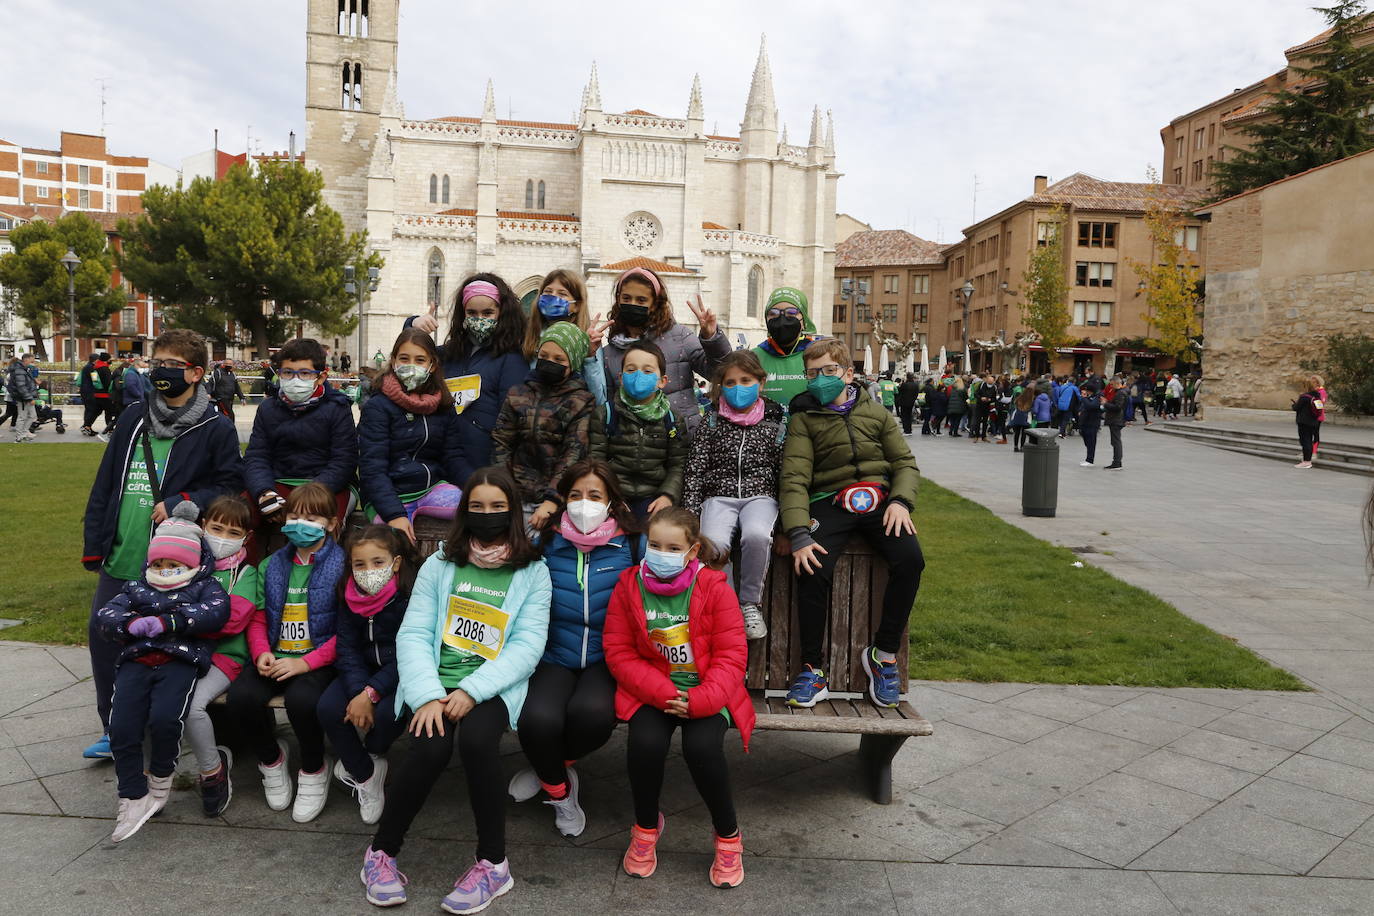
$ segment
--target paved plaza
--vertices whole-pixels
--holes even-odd
[[[893,805],[872,806],[856,787],[855,737],[758,732],[747,756],[734,744],[730,754],[748,858],[744,887],[718,892],[706,883],[710,825],[679,757],[672,758],[663,801],[668,820],[658,874],[647,882],[625,877],[618,867],[630,819],[621,730],[608,747],[579,764],[589,827],[575,842],[555,835],[550,811],[536,802],[510,806],[508,835],[517,891],[492,906],[494,914],[567,910],[636,913],[741,912],[994,913],[1369,913],[1374,904],[1374,617],[1361,560],[1358,514],[1369,480],[1214,450],[1134,428],[1128,430],[1125,472],[1078,467],[1079,440],[1065,440],[1057,519],[1021,519],[1019,465],[1007,446],[911,437],[922,472],[1051,542],[1095,549],[1082,558],[1153,592],[1315,685],[1312,693],[917,682],[912,702],[936,724],[934,737],[910,741],[895,761]],[[112,767],[79,758],[96,725],[84,649],[0,645],[0,825],[10,840],[0,875],[0,913],[370,912],[356,879],[368,834],[351,800],[336,788],[322,818],[302,828],[265,808],[250,759],[235,763],[235,799],[223,819],[203,819],[195,791],[175,791],[168,810],[125,845],[109,844],[114,795]],[[461,775],[455,766],[420,817],[400,861],[411,878],[409,910],[430,912],[470,856],[473,837]],[[507,769],[519,767],[518,745],[507,736]]]

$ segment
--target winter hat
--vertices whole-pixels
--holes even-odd
[[[766,303],[765,311],[779,304],[788,304],[796,307],[802,312],[803,326],[802,332],[810,334],[816,332],[816,328],[812,323],[809,313],[808,299],[804,292],[797,288],[784,285],[773,290]]]
[[[149,547],[148,556],[149,563],[159,559],[170,559],[191,569],[200,566],[202,551],[202,530],[196,523],[199,513],[198,507],[190,500],[183,500],[176,505],[170,518],[158,525]]]
[[[588,334],[571,321],[556,321],[545,328],[539,339],[540,347],[547,341],[554,342],[563,349],[568,357],[571,371],[580,372],[590,347]]]

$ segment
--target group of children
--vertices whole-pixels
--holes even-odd
[[[924,565],[911,520],[918,471],[893,417],[858,387],[844,343],[803,335],[805,299],[797,290],[769,300],[768,371],[754,349],[731,352],[714,363],[709,409],[690,421],[667,398],[668,359],[650,334],[618,339],[616,377],[601,377],[577,276],[559,270],[547,280],[531,323],[514,335],[500,278],[469,280],[459,292],[460,326],[441,349],[419,322],[403,331],[355,429],[350,406],[329,386],[324,351],[314,340],[292,340],[275,357],[280,393],[261,404],[242,460],[233,425],[210,404],[201,382],[208,360],[203,339],[186,330],[167,331],[155,342],[147,409],[121,417],[98,473],[86,514],[86,565],[100,576],[92,606],[91,656],[105,736],[86,753],[115,758],[120,803],[113,839],[125,841],[165,805],[183,731],[198,764],[204,814],[221,815],[232,799],[232,753],[217,740],[209,709],[219,696],[243,746],[255,754],[267,805],[306,823],[325,809],[332,776],[356,795],[362,820],[377,827],[360,870],[368,901],[381,907],[405,902],[407,881],[395,864],[410,825],[458,748],[477,829],[476,859],[441,904],[448,913],[475,913],[514,886],[505,849],[505,800],[544,798],[560,834],[577,837],[586,827],[575,763],[604,745],[619,721],[628,723],[627,762],[635,818],[622,866],[629,876],[650,877],[664,824],[658,802],[670,740],[680,727],[684,760],[715,826],[711,883],[727,888],[743,881],[742,847],[724,751],[725,732],[733,725],[747,748],[755,716],[744,685],[748,639],[767,635],[760,605],[776,528],[803,578],[798,623],[803,665],[787,697],[794,706],[811,707],[828,696],[823,647],[830,579],[846,540],[862,532],[892,568],[879,628],[864,657],[873,703],[896,706],[900,679],[895,663]],[[488,384],[509,375],[511,347],[526,371],[495,406],[486,397],[487,436],[473,411]],[[423,563],[416,553],[414,520],[423,514],[447,521],[447,536]],[[621,278],[611,317],[642,293],[667,302],[660,280],[631,274]],[[529,766],[504,782],[498,743],[507,727],[517,732]],[[279,695],[296,740],[296,758],[277,734],[271,700]],[[410,742],[388,784],[387,750],[406,731]],[[763,394],[788,375],[788,408]],[[367,524],[344,531],[350,507],[359,507]],[[738,538],[733,584],[721,570]]]

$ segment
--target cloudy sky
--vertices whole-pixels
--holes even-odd
[[[852,5],[803,1],[782,5],[701,0],[673,5],[631,0],[588,2],[402,0],[399,86],[408,116],[479,115],[487,77],[494,79],[501,117],[561,121],[571,119],[593,60],[597,61],[605,110],[645,109],[663,115],[684,116],[693,74],[701,73],[708,130],[736,136],[761,35],[766,33],[779,111],[794,143],[806,143],[812,106],[833,110],[840,170],[839,208],[881,228],[905,228],[930,239],[952,241],[976,213],[985,217],[1029,193],[1035,173],[1061,178],[1077,170],[1116,180],[1139,180],[1163,158],[1157,130],[1174,117],[1281,68],[1284,50],[1325,27],[1308,0],[1067,0],[1038,4],[1009,0],[876,0]],[[11,77],[0,111],[0,138],[28,146],[55,147],[59,130],[100,132],[102,78],[106,94],[105,127],[113,153],[149,156],[175,166],[186,155],[209,148],[215,128],[228,151],[285,149],[290,130],[303,137],[305,0],[237,0],[227,3],[145,0],[126,5],[99,0],[0,0]]]

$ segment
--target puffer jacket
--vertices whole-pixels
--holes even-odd
[[[586,457],[589,447],[589,426],[595,398],[581,377],[571,375],[551,389],[533,378],[511,388],[501,408],[492,436],[492,464],[509,468],[520,488],[522,502],[536,503],[546,500],[561,503],[555,488],[558,480],[567,468]]]
[[[729,342],[720,327],[712,337],[703,340],[695,329],[675,323],[662,337],[647,333],[644,338],[654,343],[663,351],[667,366],[667,383],[664,390],[674,410],[684,418],[689,438],[695,431],[700,419],[696,397],[693,373],[710,378],[719,362],[732,351]],[[606,388],[607,400],[613,402],[618,391],[625,350],[618,344],[612,342],[597,351],[602,356],[607,383]]]
[[[1104,396],[1102,403],[1104,424],[1108,427],[1122,428],[1125,424],[1125,408],[1131,396],[1128,389],[1115,389],[1110,398]]]
[[[837,492],[848,485],[862,481],[883,483],[889,488],[889,501],[899,501],[909,509],[914,508],[919,476],[918,468],[895,417],[859,389],[854,407],[845,414],[829,409],[808,392],[794,399],[783,456],[780,489],[782,529],[790,534],[809,530],[809,506],[813,494]]]
[[[552,599],[546,649],[541,661],[572,670],[581,670],[603,659],[602,636],[607,608],[613,591],[622,572],[637,562],[634,537],[621,533],[606,543],[585,553],[556,531],[549,540],[545,553],[552,585]]]
[[[459,433],[463,448],[461,481],[465,481],[477,469],[491,464],[492,433],[503,401],[508,391],[528,375],[528,363],[520,349],[498,354],[486,347],[475,347],[465,357],[441,345],[438,350],[446,380],[451,381],[471,376],[477,376],[477,393],[475,400],[470,392],[465,395],[465,407],[459,414]],[[409,327],[414,319],[406,320],[405,326]]]
[[[163,592],[148,585],[145,578],[129,581],[117,595],[96,613],[96,629],[104,639],[124,644],[119,660],[121,664],[152,652],[160,652],[194,665],[201,676],[209,671],[215,643],[211,636],[222,628],[230,617],[230,598],[213,575],[214,559],[207,549],[202,548],[201,564],[194,579],[183,587]],[[166,629],[157,637],[141,638],[130,635],[128,625],[135,619],[149,616],[160,617]]]
[[[358,456],[358,440],[350,399],[327,383],[320,401],[298,410],[294,409],[279,397],[266,398],[258,407],[244,459],[243,477],[252,497],[274,488],[278,479],[302,479],[320,482],[336,494],[345,490],[355,478]]]
[[[723,417],[716,406],[709,410],[691,442],[688,455],[681,505],[698,515],[705,500],[715,497],[748,498],[758,496],[777,497],[779,472],[787,426],[786,414],[781,405],[764,397],[764,414],[757,424],[747,426],[737,424]]]
[[[339,678],[343,681],[347,696],[356,697],[366,686],[370,686],[383,696],[394,695],[399,681],[396,658],[396,637],[409,603],[409,592],[398,589],[383,608],[371,617],[365,617],[350,610],[345,599],[336,616],[336,656],[334,664]]]
[[[632,502],[667,494],[675,503],[680,501],[688,447],[687,423],[674,409],[662,419],[645,423],[619,405],[618,397],[607,404],[598,406],[590,422],[590,457],[608,462],[616,473],[626,499]]]
[[[968,413],[968,389],[950,386],[947,393],[948,398],[946,413],[951,416],[958,416]]]
[[[465,483],[463,442],[459,426],[460,418],[452,409],[441,409],[430,415],[410,414],[382,393],[369,399],[362,409],[358,427],[358,466],[362,503],[371,506],[383,520],[389,522],[406,514],[400,496],[423,492],[441,481],[461,487]]]
[[[338,584],[343,577],[349,575],[343,550],[333,539],[327,537],[321,547],[314,553],[308,581],[307,612],[309,632],[314,648],[301,657],[312,671],[333,664],[337,656],[336,634],[341,602],[338,596]],[[295,561],[296,549],[288,543],[259,564],[262,597],[246,631],[251,658],[256,659],[264,652],[273,651],[279,640],[290,575]]]
[[[28,370],[19,359],[14,359],[7,370],[6,383],[6,394],[11,401],[22,402],[35,400],[37,393],[37,385]]]

